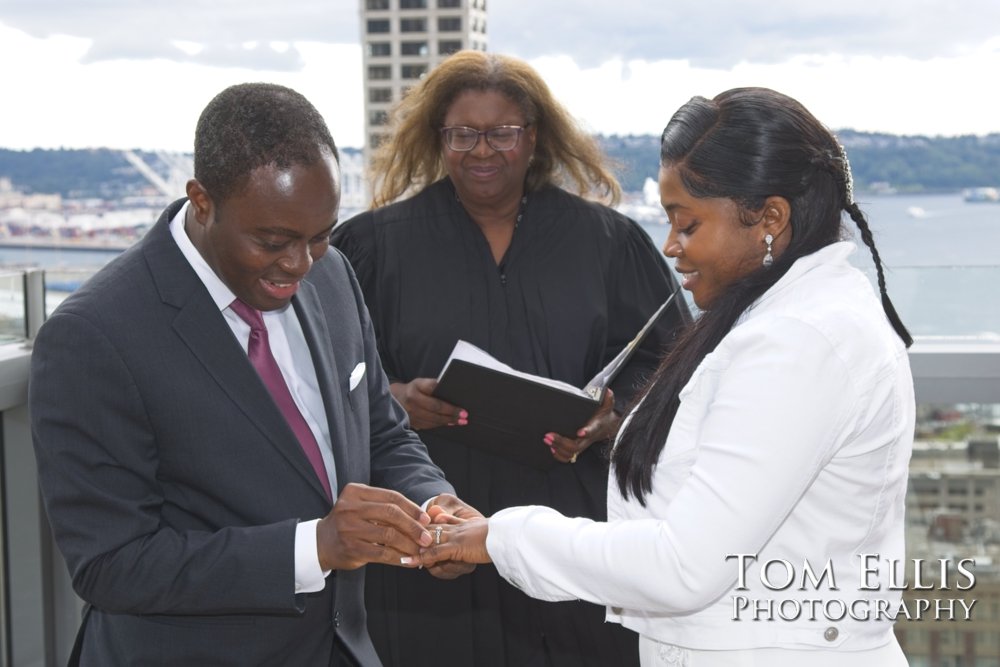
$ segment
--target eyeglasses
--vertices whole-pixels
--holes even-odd
[[[521,135],[526,126],[506,125],[497,126],[484,131],[480,131],[473,128],[462,126],[443,127],[440,131],[448,148],[454,151],[461,152],[472,151],[478,144],[480,136],[484,136],[488,145],[495,151],[511,151],[517,147]]]

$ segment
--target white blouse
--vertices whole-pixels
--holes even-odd
[[[746,314],[697,369],[681,393],[681,404],[653,475],[653,488],[644,505],[622,497],[613,473],[609,479],[608,523],[565,517],[545,507],[510,508],[490,518],[487,548],[501,575],[528,594],[544,600],[581,599],[609,605],[607,617],[655,642],[693,650],[794,649],[866,651],[894,642],[889,614],[897,611],[902,593],[889,588],[892,565],[904,566],[904,501],[915,420],[913,386],[906,349],[891,327],[867,278],[846,261],[855,245],[840,241],[798,261]]]

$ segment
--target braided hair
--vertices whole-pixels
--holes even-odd
[[[730,331],[740,316],[783,276],[797,260],[848,236],[841,219],[844,210],[855,223],[875,262],[883,308],[893,328],[908,348],[913,341],[888,297],[882,264],[867,220],[854,201],[851,171],[843,148],[830,131],[796,100],[767,88],[737,88],[710,99],[695,96],[675,113],[661,135],[661,164],[676,169],[685,188],[695,198],[730,198],[740,209],[739,224],[752,226],[760,219],[750,213],[759,210],[769,196],[781,196],[790,203],[791,241],[769,267],[762,266],[727,287],[683,334],[634,401],[635,408],[611,456],[619,489],[626,498],[633,494],[642,505],[652,488],[652,474],[680,404],[679,394],[702,361]]]

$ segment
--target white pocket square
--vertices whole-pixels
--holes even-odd
[[[353,370],[350,375],[349,384],[349,390],[353,391],[357,387],[364,375],[366,368],[365,362],[360,362]]]

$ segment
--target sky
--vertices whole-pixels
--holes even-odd
[[[765,85],[797,98],[829,127],[908,135],[951,136],[1000,132],[1000,2],[993,0],[526,0],[488,0],[488,49],[522,58],[538,69],[557,97],[588,130],[604,134],[658,134],[675,110],[694,95],[712,96],[733,86]],[[0,0],[0,148],[131,148],[190,152],[197,118],[204,105],[225,86],[246,81],[269,81],[289,86],[305,94],[324,115],[339,146],[360,147],[363,141],[363,104],[359,0]]]

